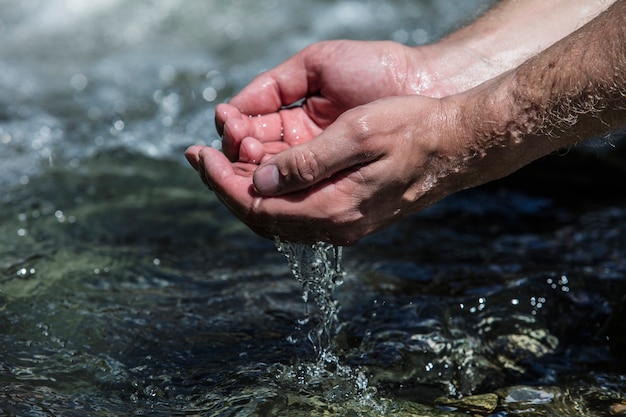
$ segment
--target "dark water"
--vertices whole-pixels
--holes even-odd
[[[308,334],[317,325],[316,305],[303,303],[301,288],[272,242],[254,236],[220,205],[183,161],[182,152],[188,144],[215,141],[212,108],[256,74],[314,40],[338,37],[394,39],[414,45],[442,35],[488,3],[482,2],[264,2],[95,1],[88,7],[77,1],[9,1],[0,3],[0,343],[0,415],[37,416],[292,416],[465,415],[468,405],[445,405],[442,400],[495,393],[498,407],[474,413],[498,416],[622,415],[626,397],[626,230],[624,149],[619,145],[546,158],[506,180],[457,195],[412,218],[343,250],[344,283],[334,292],[341,309],[332,348],[339,361],[321,369]]]

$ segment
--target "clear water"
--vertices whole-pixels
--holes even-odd
[[[333,291],[337,306],[334,334],[316,340],[328,343],[337,360],[320,368],[315,335],[321,317],[315,302],[304,303],[302,287],[272,242],[254,236],[213,197],[183,160],[182,152],[190,143],[214,143],[213,109],[252,77],[311,42],[327,38],[393,39],[412,45],[437,38],[489,5],[483,1],[307,1],[249,0],[227,1],[0,1],[0,379],[0,415],[39,416],[153,416],[450,415],[464,410],[440,401],[487,393],[498,394],[499,407],[483,414],[557,416],[618,414],[625,400],[626,232],[624,149],[573,151],[565,157],[549,157],[507,180],[457,195],[398,225],[344,249],[342,285]]]
[[[317,324],[308,336],[316,352],[320,362],[335,362],[335,356],[333,350],[333,343],[335,334],[338,327],[338,318],[339,306],[334,294],[336,287],[343,282],[343,274],[341,262],[343,248],[322,242],[318,242],[314,244],[302,244],[283,242],[276,238],[275,243],[278,251],[285,255],[293,276],[301,285],[303,294],[302,298],[306,305],[311,300],[317,308],[318,312]],[[306,323],[308,317],[301,322]]]

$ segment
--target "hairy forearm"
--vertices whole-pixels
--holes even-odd
[[[433,68],[435,75],[432,85],[436,86],[436,90],[425,92],[430,95],[439,97],[464,91],[517,66],[529,58],[542,51],[584,25],[610,6],[615,0],[504,0],[499,2],[482,16],[470,24],[451,34],[435,44],[425,47],[427,54],[432,54],[438,68]]]
[[[619,0],[589,23],[517,67],[464,93],[446,98],[443,102],[451,102],[462,132],[469,132],[469,136],[460,136],[448,146],[461,151],[455,158],[457,167],[454,171],[466,177],[462,180],[464,187],[473,186],[507,175],[538,158],[589,138],[604,135],[626,126],[626,21],[626,0]]]
[[[514,71],[514,100],[531,123],[526,127],[531,133],[555,138],[567,145],[623,127],[626,121],[626,0],[620,0],[579,30],[523,64]]]

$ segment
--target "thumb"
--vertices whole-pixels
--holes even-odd
[[[351,138],[333,134],[330,126],[316,138],[281,152],[266,161],[255,171],[253,180],[256,190],[263,195],[280,195],[305,189],[331,176],[340,171],[359,163],[363,163],[368,153],[360,151],[352,142]]]

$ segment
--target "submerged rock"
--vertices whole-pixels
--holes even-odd
[[[626,400],[612,404],[609,408],[610,415],[614,415],[619,416],[626,415]]]
[[[498,395],[491,393],[482,394],[467,396],[459,399],[447,398],[443,397],[436,399],[436,403],[440,405],[456,408],[460,410],[479,413],[492,413],[498,405],[499,401]]]
[[[498,394],[502,399],[503,402],[508,404],[515,403],[525,405],[532,405],[548,403],[554,399],[555,395],[552,389],[548,388],[523,386],[514,386],[499,390]]]
[[[435,400],[436,404],[445,407],[450,407],[460,411],[483,414],[492,414],[499,405],[508,410],[516,410],[516,412],[523,412],[528,411],[529,407],[551,403],[555,397],[555,393],[549,388],[522,386],[511,386],[513,387],[504,388],[494,393],[489,393],[467,396],[460,398],[452,398],[440,397]]]

